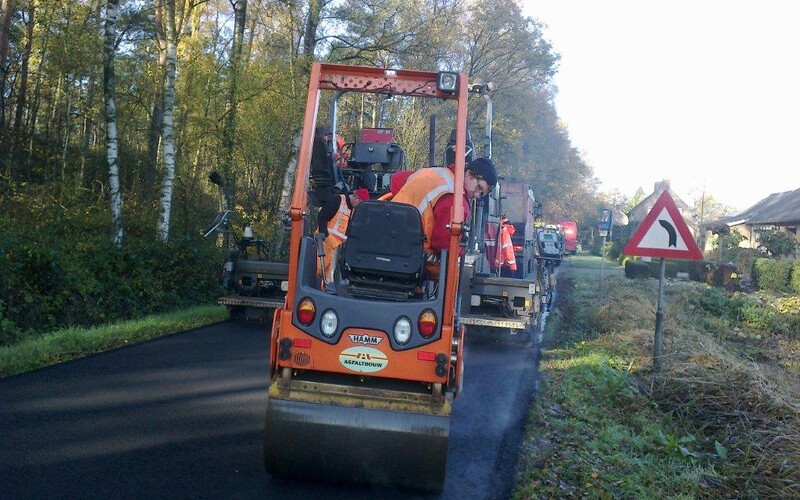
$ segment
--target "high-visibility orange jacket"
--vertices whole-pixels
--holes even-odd
[[[507,266],[513,271],[517,271],[517,267],[513,245],[511,237],[515,231],[515,227],[511,224],[508,223],[508,219],[504,218],[501,221],[499,235],[499,246],[496,251],[495,260],[495,267]]]
[[[347,168],[350,155],[346,150],[346,146],[345,139],[338,133],[334,135],[335,143],[334,161],[342,168]],[[326,134],[322,137],[326,140],[329,140],[331,134]]]
[[[332,265],[337,248],[347,239],[346,232],[352,210],[345,195],[341,195],[339,207],[337,211],[327,224],[327,229],[328,235],[325,239],[323,245],[325,251],[324,264],[324,268],[325,276],[328,281],[333,281],[333,276],[334,266]]]
[[[410,204],[418,209],[422,217],[422,224],[426,239],[423,245],[426,252],[433,253],[430,244],[435,226],[434,207],[439,199],[443,196],[454,192],[454,183],[455,177],[453,171],[445,167],[432,167],[419,169],[411,175],[400,190],[395,195],[391,201]]]

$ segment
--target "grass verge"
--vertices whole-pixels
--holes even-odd
[[[562,264],[558,284],[557,306],[548,319],[541,360],[542,382],[530,414],[520,460],[519,475],[513,498],[800,498],[800,386],[797,361],[800,356],[800,334],[754,331],[743,322],[724,320],[708,312],[708,298],[720,298],[702,284],[670,281],[665,284],[665,334],[662,370],[653,373],[652,358],[658,281],[654,280],[627,280],[617,265],[605,262],[604,278],[600,280],[600,259],[582,256]]]
[[[226,307],[215,305],[208,305],[191,308],[177,312],[150,316],[140,319],[86,329],[71,328],[60,330],[10,346],[0,347],[0,377],[5,377],[37,369],[50,365],[123,346],[140,342],[165,335],[222,321],[229,317]]]

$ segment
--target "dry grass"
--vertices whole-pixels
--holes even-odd
[[[720,497],[800,498],[800,378],[798,374],[800,341],[775,334],[746,332],[735,330],[712,334],[703,330],[704,317],[687,305],[686,298],[696,284],[673,283],[665,287],[665,319],[664,358],[660,373],[652,373],[653,336],[657,293],[657,280],[633,282],[613,277],[603,286],[605,293],[597,299],[596,307],[586,312],[587,322],[597,335],[592,342],[603,348],[631,358],[630,371],[636,375],[640,389],[654,399],[662,409],[707,438],[708,442],[722,444],[725,460],[719,469],[727,484]]]

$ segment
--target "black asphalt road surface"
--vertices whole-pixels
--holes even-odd
[[[262,442],[267,382],[267,332],[264,326],[228,322],[185,332],[21,375],[0,380],[0,499],[81,499],[349,499],[397,498],[500,499],[509,497],[526,413],[535,389],[537,349],[497,343],[481,337],[466,342],[464,393],[454,404],[445,487],[442,496],[417,496],[404,492],[377,490],[369,488],[273,479],[263,471]]]

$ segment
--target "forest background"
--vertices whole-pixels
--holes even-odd
[[[220,208],[220,195],[207,176],[215,170],[229,180],[236,221],[250,221],[257,235],[274,243],[281,238],[281,194],[286,172],[294,154],[293,141],[301,126],[311,61],[426,70],[453,70],[468,74],[471,81],[495,82],[493,156],[506,180],[529,182],[548,220],[573,219],[585,229],[594,226],[601,207],[625,209],[642,199],[626,199],[617,192],[599,194],[597,181],[560,121],[553,103],[559,56],[547,41],[543,24],[524,15],[515,0],[335,0],[2,0],[0,19],[0,287],[0,344],[9,344],[38,333],[66,326],[86,326],[213,301],[221,293],[218,279],[223,250],[214,238],[202,239],[202,232]],[[421,119],[420,108],[366,102],[362,112],[371,126]],[[405,146],[411,168],[422,165],[428,147],[411,126],[395,128],[395,140]],[[471,111],[472,128],[480,131],[480,111]],[[714,200],[703,199],[707,215]]]

